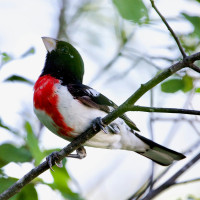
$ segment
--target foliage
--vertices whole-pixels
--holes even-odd
[[[117,8],[119,12],[124,19],[131,20],[133,22],[140,24],[145,22],[146,24],[149,20],[148,11],[143,1],[139,0],[113,0],[113,2]]]
[[[137,66],[141,59],[145,60],[159,71],[164,69],[157,68],[155,62],[156,59],[160,59],[167,62],[168,65],[172,65],[174,61],[183,59],[180,54],[176,54],[174,58],[162,57],[153,58],[151,54],[145,56],[132,48],[131,38],[130,27],[136,31],[136,27],[142,28],[147,27],[151,29],[156,20],[152,19],[150,13],[152,11],[144,1],[140,0],[112,0],[113,8],[116,8],[118,14],[111,20],[107,20],[107,16],[98,16],[101,6],[96,1],[92,2],[86,1],[80,2],[79,6],[73,15],[67,10],[70,14],[66,14],[63,18],[67,18],[66,22],[60,19],[60,27],[67,27],[67,31],[63,34],[67,37],[69,31],[73,32],[76,24],[86,14],[91,14],[90,20],[93,20],[103,27],[101,23],[108,23],[110,31],[111,21],[113,21],[115,32],[112,37],[116,37],[122,44],[118,50],[117,56],[112,59],[104,68],[105,71],[115,64],[115,62],[119,57],[128,58],[127,54],[131,57],[132,65]],[[19,165],[22,165],[27,162],[32,162],[34,166],[36,166],[41,163],[45,157],[56,149],[45,149],[41,148],[39,137],[33,124],[28,120],[24,121],[24,129],[19,132],[10,127],[0,119],[0,128],[5,130],[16,138],[16,142],[14,143],[5,142],[0,145],[0,167],[2,168],[0,171],[0,193],[14,183],[17,179],[7,175],[2,167],[6,167],[9,163],[13,162]],[[66,168],[65,167],[61,168],[54,167],[55,172],[50,172],[53,179],[53,183],[47,183],[42,179],[38,179],[32,183],[23,188],[21,192],[10,199],[16,200],[20,199],[39,199],[35,187],[38,184],[43,184],[48,186],[53,190],[58,190],[65,199],[78,200],[83,198],[77,193],[73,192],[69,184],[73,182]],[[171,77],[163,82],[160,86],[161,92],[170,93],[182,92],[186,95],[190,92],[200,93],[200,88],[198,84],[200,80],[200,76],[192,74],[190,69],[187,69]],[[189,54],[196,52],[200,47],[200,16],[193,16],[182,12],[179,17],[188,22],[193,28],[192,32],[185,34],[179,33],[178,36],[185,51]],[[14,58],[10,53],[2,52],[0,55],[0,67],[6,67],[6,64],[17,59],[22,59],[35,54],[35,49],[33,46],[18,58]],[[33,83],[34,82],[20,75],[12,74],[0,84],[4,84],[7,82],[13,82],[11,83],[19,82],[23,84],[27,84],[32,87]],[[97,44],[96,33],[87,31],[86,34],[89,39]],[[164,47],[167,49],[172,49],[177,48],[176,44],[172,47]],[[188,199],[198,199],[191,195]],[[103,73],[98,73],[98,78],[102,76]],[[62,33],[59,30],[58,39]],[[66,165],[68,161],[64,160],[64,165]],[[135,55],[137,62],[133,61]],[[17,141],[24,141],[22,144]],[[130,68],[129,72],[134,68]],[[198,4],[200,1],[196,0]],[[200,66],[198,62],[197,67]],[[97,15],[91,15],[95,13]],[[130,73],[125,73],[126,75]]]

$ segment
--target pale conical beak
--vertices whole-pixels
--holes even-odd
[[[56,49],[56,46],[57,40],[49,37],[42,37],[42,39],[47,51],[50,53],[52,51]]]

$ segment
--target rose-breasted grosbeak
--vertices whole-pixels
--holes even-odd
[[[34,86],[34,109],[35,113],[39,119],[50,131],[63,138],[70,141],[79,135],[88,128],[95,119],[100,119],[113,110],[118,107],[116,104],[100,93],[90,87],[83,84],[82,83],[84,72],[84,63],[78,51],[70,44],[66,42],[57,40],[47,37],[42,38],[47,51],[46,62],[41,74]],[[180,160],[186,157],[183,154],[176,152],[158,144],[134,132],[139,130],[136,126],[126,115],[122,115],[122,116],[113,121],[110,125],[103,127],[101,121],[102,120],[98,120],[102,130],[84,144],[93,147],[112,149],[120,149],[134,151],[162,165],[170,165],[175,160]],[[83,148],[79,148],[76,155],[71,155],[71,157],[81,158],[85,156],[85,151]],[[51,168],[51,159],[49,162]]]

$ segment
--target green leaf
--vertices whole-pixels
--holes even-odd
[[[60,149],[56,148],[55,149],[51,149],[45,150],[43,152],[45,156],[46,157],[51,154],[51,153],[56,151],[60,151]]]
[[[38,197],[36,189],[34,188],[34,184],[30,184],[26,185],[16,196],[15,199],[12,200],[38,200]]]
[[[195,91],[196,93],[200,93],[200,88],[196,88]]]
[[[117,8],[121,16],[125,19],[130,20],[136,23],[141,24],[143,20],[143,22],[147,23],[149,18],[147,9],[144,4],[142,0],[113,0],[113,2]]]
[[[0,178],[0,187],[1,185],[0,189],[0,193],[1,193],[7,189],[19,179],[8,177],[9,178],[1,177]]]
[[[5,80],[4,79],[5,82],[12,81],[22,82],[27,83],[31,85],[35,84],[32,82],[32,81],[25,78],[21,76],[15,75],[13,75],[9,77]]]
[[[198,16],[192,16],[185,14],[187,13],[182,13],[182,14],[194,27],[194,33],[198,35],[199,38],[200,36],[200,17]]]
[[[2,121],[0,117],[0,128],[3,128],[11,132],[12,133],[17,134],[15,135],[19,135],[19,133],[18,133],[14,130],[8,126],[4,123]]]
[[[38,140],[33,132],[32,128],[29,122],[26,122],[25,125],[25,129],[27,133],[27,144],[29,148],[31,153],[35,160],[35,165],[39,165],[41,161],[44,157],[44,155],[42,151],[41,151],[39,147]]]
[[[54,166],[54,167],[55,172],[50,171],[53,177],[54,181],[52,184],[48,184],[54,191],[55,189],[59,190],[65,199],[72,200],[81,200],[82,198],[76,193],[72,192],[72,191],[69,187],[69,181],[71,180],[69,175],[65,167],[59,168],[56,166]],[[63,160],[65,166],[66,160],[67,159]]]
[[[10,128],[2,122],[1,118],[0,120],[0,127],[10,131]]]
[[[22,146],[23,147],[18,148],[11,144],[7,143],[5,144],[0,145],[0,167],[1,167],[11,162],[29,162],[32,158],[30,153],[26,148]]]
[[[23,58],[30,55],[35,53],[35,51],[34,47],[32,47],[26,51],[21,57]]]
[[[0,54],[2,55],[1,65],[3,65],[12,60],[13,59],[12,56],[11,56],[8,54],[4,52]]]
[[[186,75],[182,78],[184,85],[184,86],[181,90],[186,93],[187,92],[193,89],[193,78],[187,75]]]
[[[166,93],[174,93],[178,91],[183,89],[184,88],[184,84],[183,80],[179,79],[171,79],[169,80],[168,80],[162,83],[161,86],[161,90]]]

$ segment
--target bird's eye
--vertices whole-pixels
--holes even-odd
[[[69,51],[67,50],[69,49],[64,47],[59,50],[64,54],[68,54]]]

